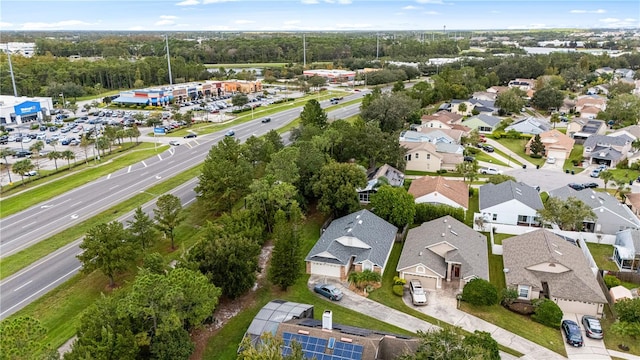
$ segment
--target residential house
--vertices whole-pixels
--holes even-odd
[[[399,142],[427,142],[435,144],[437,139],[424,133],[418,132],[419,131],[407,130],[409,131],[404,131],[400,133]]]
[[[541,298],[548,298],[557,304],[564,313],[573,313],[590,315],[598,317],[602,317],[604,306],[607,302],[603,292],[581,249],[573,243],[566,240],[545,229],[541,229],[503,240],[503,259],[505,278],[507,287],[516,290],[520,300],[533,300]]]
[[[610,67],[603,67],[595,70],[594,73],[597,75],[608,74],[612,74],[614,73],[614,69]]]
[[[585,106],[580,113],[580,116],[584,118],[591,119],[595,119],[597,116],[601,111],[602,110],[598,108],[593,106]]]
[[[462,289],[466,283],[473,279],[478,278],[489,280],[487,237],[473,230],[463,223],[448,215],[425,223],[408,231],[397,267],[399,277],[408,280],[419,279],[425,289],[432,290],[440,289],[450,283],[454,288]]]
[[[468,100],[461,100],[455,99],[451,101],[450,113],[454,113],[459,115],[466,116],[471,115],[472,111],[475,105]]]
[[[569,158],[575,142],[575,140],[555,129],[553,129],[539,134],[541,142],[543,143],[545,150],[545,155],[548,157],[553,157],[560,161]],[[531,138],[525,147],[525,154],[531,154],[530,148],[533,138]]]
[[[496,112],[497,112],[497,107],[495,105],[495,101],[493,100],[483,100],[471,98],[473,99],[468,100],[473,104],[473,108],[472,113],[487,114],[492,114]]]
[[[505,128],[505,131],[509,131],[514,130],[518,132],[523,134],[536,135],[547,131],[551,129],[551,126],[546,120],[537,118],[527,117],[522,119],[518,120]]]
[[[592,119],[596,117],[599,112],[606,110],[607,98],[596,95],[584,95],[577,98],[575,107],[574,108],[575,112],[581,113],[581,117]]]
[[[479,114],[463,121],[462,125],[466,126],[472,129],[472,130],[477,129],[479,133],[482,133],[486,134],[491,133],[500,125],[501,119],[490,115],[484,114]]]
[[[621,161],[626,159],[631,149],[632,139],[625,135],[615,136],[616,137],[601,135],[594,135],[587,138],[584,143],[583,156],[584,158],[588,158],[590,163],[599,164],[604,164],[610,167],[614,167]]]
[[[489,88],[488,87],[487,92],[494,93],[497,95],[509,89],[507,88],[509,87],[501,86],[493,86]]]
[[[324,231],[305,259],[307,274],[338,278],[343,281],[347,279],[349,272],[354,271],[358,272],[369,270],[383,274],[386,266],[396,237],[398,228],[367,210],[362,210],[334,220]]]
[[[635,229],[640,229],[640,219],[626,206],[613,196],[606,192],[599,192],[588,189],[577,191],[567,186],[549,191],[549,196],[559,198],[563,200],[573,197],[584,202],[587,206],[593,210],[597,218],[595,222],[589,221],[584,222],[582,231],[615,235],[618,231],[630,228]]]
[[[468,133],[460,130],[454,129],[442,129],[436,128],[424,127],[420,128],[419,132],[425,134],[430,137],[436,139],[436,143],[442,142],[460,144],[463,136],[469,135]],[[439,142],[438,139],[442,139]]]
[[[387,164],[384,165],[376,169],[368,174],[368,178],[367,187],[357,190],[360,202],[366,204],[370,202],[370,198],[372,194],[376,193],[379,187],[386,184],[396,187],[403,186],[405,177],[402,172]]]
[[[633,70],[626,68],[619,68],[621,69],[617,69],[614,71],[614,75],[618,78],[633,78],[635,73],[634,70]]]
[[[543,205],[539,194],[537,190],[529,185],[509,180],[499,184],[488,184],[484,185],[479,188],[479,210],[486,222],[493,223],[513,225],[532,226],[538,226],[539,222],[537,214],[538,210],[543,209]]]
[[[400,142],[400,145],[407,149],[405,156],[406,166],[406,170],[415,171],[420,171],[435,172],[442,169],[443,159],[442,155],[437,152],[435,145],[429,142]]]
[[[625,200],[624,199],[624,204],[628,206],[632,213],[636,215],[638,217],[640,217],[640,193],[629,193],[624,196]]]
[[[447,205],[454,207],[461,208],[466,212],[469,206],[469,187],[464,181],[448,179],[440,176],[425,176],[413,180],[409,188],[408,192],[415,197],[415,203],[427,203]]]
[[[622,135],[625,135],[634,141],[639,138],[640,138],[640,126],[638,125],[631,125],[626,127],[618,129],[613,132],[609,133],[608,136],[612,136],[614,137]]]
[[[629,272],[636,272],[640,273],[640,230],[636,229],[628,229],[617,232],[614,246],[613,259],[620,271]]]
[[[423,115],[421,119],[421,128],[426,127],[448,129],[456,129],[456,126],[461,126],[460,124],[463,116],[447,111],[439,111],[432,115]],[[458,128],[459,130],[463,129]]]
[[[495,101],[498,95],[494,92],[484,91],[480,91],[478,92],[474,92],[472,95],[472,99],[488,101],[496,102]]]
[[[583,118],[576,118],[567,125],[567,129],[566,134],[573,138],[577,144],[584,144],[587,138],[593,135],[604,135],[607,130],[607,126],[605,122],[600,120],[589,119]]]
[[[509,81],[508,86],[508,87],[513,88],[518,88],[523,91],[526,92],[531,91],[529,90],[534,90],[536,85],[536,80],[534,79],[518,79],[520,78],[513,80]]]

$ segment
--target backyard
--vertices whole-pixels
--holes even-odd
[[[613,245],[590,243],[588,241],[587,245],[599,269],[604,270],[615,271],[619,271],[619,270],[616,264],[612,259],[613,255]]]

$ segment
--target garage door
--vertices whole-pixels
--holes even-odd
[[[311,274],[340,278],[340,272],[341,266],[339,265],[330,264],[315,262],[311,262]]]
[[[433,277],[422,276],[413,274],[409,274],[405,273],[404,277],[408,283],[410,280],[415,279],[419,280],[421,283],[423,288],[427,290],[436,290],[437,288],[437,278]]]
[[[557,303],[561,310],[565,313],[574,313],[586,315],[598,316],[598,304],[581,302],[577,301],[572,301],[568,300],[558,299]]]
[[[566,152],[562,151],[555,150],[551,150],[546,154],[548,158],[549,157],[553,157],[557,159],[558,160],[564,160],[566,157]]]

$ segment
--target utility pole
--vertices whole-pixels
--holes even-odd
[[[173,85],[171,69],[170,58],[169,48],[168,41],[168,35],[165,35],[166,47],[166,52],[168,67],[169,79],[170,85]]]
[[[376,44],[376,60],[380,59],[379,58],[379,33],[377,33]]]
[[[306,67],[306,38],[304,33],[303,35],[303,69],[307,68]]]
[[[8,42],[6,45],[7,51],[7,55],[8,59],[9,67],[12,83],[14,95],[14,97],[18,97],[16,84],[15,83],[15,79],[13,70],[12,66],[11,57],[8,45]]]

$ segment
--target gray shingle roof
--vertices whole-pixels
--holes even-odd
[[[619,202],[616,198],[605,192],[597,192],[590,189],[586,189],[578,191],[566,186],[549,191],[549,196],[556,197],[565,200],[570,197],[574,197],[581,201],[594,210],[597,217],[600,213],[599,209],[604,209],[616,215],[625,222],[624,226],[630,226],[633,224],[640,227],[640,220],[631,212],[627,206]]]
[[[640,230],[636,229],[625,229],[616,233],[615,246],[619,248],[619,254],[621,258],[626,259],[633,259],[635,256],[635,254],[640,254]]]
[[[547,230],[542,229],[503,240],[503,258],[507,286],[529,285],[541,290],[543,281],[548,283],[550,295],[559,298],[584,302],[603,303],[607,301],[601,289],[598,284],[594,274],[590,268],[581,249]],[[560,265],[570,269],[567,271],[556,273],[532,270],[527,269],[536,265],[546,263]]]
[[[501,121],[501,119],[487,114],[480,114],[473,117],[477,118],[486,124],[492,127],[496,127]]]
[[[551,128],[549,124],[544,119],[540,119],[529,117],[522,119],[515,122],[505,128],[506,131],[514,130],[522,133],[533,134],[539,134],[543,132],[547,131]]]
[[[523,183],[517,183],[511,180],[495,185],[490,183],[479,187],[479,211],[514,199],[533,209],[538,210],[544,208],[539,193],[535,188]]]
[[[449,215],[424,223],[418,227],[409,230],[402,251],[397,268],[399,270],[422,264],[444,277],[446,276],[447,261],[461,263],[461,277],[476,276],[489,281],[487,238]],[[446,253],[444,258],[430,250],[426,248],[444,241],[457,248]]]
[[[367,210],[362,210],[334,220],[327,228],[306,257],[305,261],[314,261],[345,265],[350,261],[351,257],[355,257],[354,264],[369,260],[378,266],[385,268],[390,250],[393,245],[398,228]]]
[[[584,147],[589,147],[593,149],[597,146],[606,146],[610,145],[615,146],[624,146],[627,142],[632,141],[628,136],[624,135],[614,137],[610,136],[602,135],[592,135],[586,139],[584,143]]]
[[[600,146],[596,146],[591,152],[591,157],[597,159],[617,161],[623,158],[623,154],[619,151],[618,151],[613,148]]]

